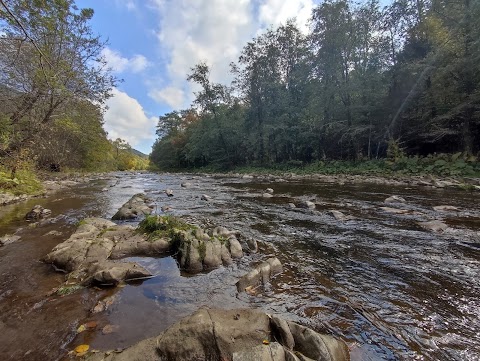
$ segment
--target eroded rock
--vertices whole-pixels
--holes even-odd
[[[88,359],[93,361],[102,360],[108,361],[147,360],[169,360],[184,361],[197,360],[207,361],[211,360],[260,361],[309,360],[336,361],[349,361],[349,352],[345,343],[331,336],[320,334],[308,328],[293,322],[283,320],[277,317],[272,317],[260,311],[248,309],[241,309],[225,310],[201,308],[193,314],[181,320],[155,338],[147,339],[136,344],[120,353],[108,352],[104,354],[92,354]]]
[[[130,200],[125,203],[117,212],[112,218],[112,220],[130,220],[137,219],[138,217],[151,214],[153,208],[148,204],[152,201],[147,198],[145,194],[139,193],[132,196]]]
[[[50,216],[52,212],[50,209],[46,209],[40,205],[35,205],[32,209],[32,210],[27,213],[25,217],[25,219],[30,221],[34,221],[46,218]]]
[[[270,258],[263,262],[254,269],[242,277],[236,284],[238,292],[243,292],[247,289],[251,289],[257,286],[264,285],[275,275],[281,273],[283,269],[281,262],[275,257]]]

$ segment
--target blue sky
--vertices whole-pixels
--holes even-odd
[[[247,42],[270,26],[276,26],[293,17],[297,17],[297,23],[306,33],[308,20],[312,9],[319,0],[75,0],[79,8],[94,8],[95,14],[91,22],[92,30],[110,42],[103,54],[116,76],[124,80],[113,91],[114,96],[107,102],[109,108],[105,114],[105,128],[112,139],[119,137],[126,140],[135,148],[148,154],[155,139],[155,129],[159,116],[169,111],[186,108],[192,103],[194,87],[185,80],[190,68],[204,60],[211,68],[211,77],[214,82],[230,83],[229,63],[237,60],[242,48]]]

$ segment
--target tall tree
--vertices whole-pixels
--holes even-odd
[[[10,136],[7,144],[2,144],[2,156],[12,159],[23,150],[34,145],[38,134],[45,130],[54,119],[62,115],[71,104],[79,100],[86,100],[101,104],[110,96],[110,91],[115,82],[115,78],[111,76],[101,55],[101,51],[106,44],[99,37],[94,35],[88,23],[93,15],[93,9],[78,9],[73,0],[0,0],[0,29],[3,34],[0,40],[0,69],[1,95],[9,118]]]

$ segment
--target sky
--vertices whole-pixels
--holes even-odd
[[[113,97],[108,100],[104,126],[110,139],[123,138],[134,148],[148,154],[156,137],[155,130],[159,117],[170,111],[188,108],[193,100],[194,85],[185,80],[191,68],[200,62],[205,62],[211,67],[211,81],[230,84],[229,63],[237,60],[244,45],[271,26],[275,27],[296,16],[299,27],[306,33],[308,29],[307,25],[312,9],[319,0],[76,0],[78,8],[94,8],[94,15],[90,23],[93,32],[109,42],[103,51],[103,55],[116,76],[123,80],[113,90]]]
[[[229,63],[237,61],[242,49],[248,42],[269,28],[274,28],[292,18],[296,18],[297,24],[304,33],[308,33],[308,23],[312,9],[322,0],[75,0],[78,8],[94,8],[94,15],[90,23],[93,32],[109,42],[103,51],[103,55],[116,76],[123,80],[113,90],[113,96],[107,102],[108,108],[104,117],[106,130],[110,139],[123,138],[134,148],[148,154],[156,137],[155,133],[158,117],[171,111],[189,108],[194,98],[195,85],[185,81],[191,68],[201,62],[206,62],[211,70],[211,81],[229,84],[231,80]],[[384,5],[388,0],[380,0]]]

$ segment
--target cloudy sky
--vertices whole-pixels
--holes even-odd
[[[76,0],[77,5],[81,8],[91,7],[96,12],[91,23],[93,30],[110,42],[103,54],[118,77],[124,80],[117,87],[108,103],[109,108],[105,116],[105,126],[110,138],[124,138],[135,148],[149,154],[155,137],[155,127],[159,116],[169,111],[189,107],[193,97],[191,85],[185,79],[191,68],[202,60],[211,66],[213,81],[226,83],[230,82],[229,63],[237,60],[242,48],[247,42],[270,26],[276,26],[295,16],[298,24],[306,32],[308,19],[317,0]]]

